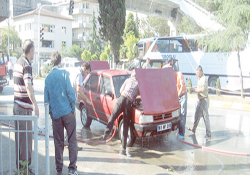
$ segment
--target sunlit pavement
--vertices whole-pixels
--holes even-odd
[[[246,157],[250,155],[249,147],[250,149],[250,125],[249,127],[250,120],[249,113],[250,107],[250,103],[248,103],[248,99],[243,100],[239,97],[232,98],[224,96],[220,97],[210,95],[210,106],[209,110],[212,135],[211,139],[205,139],[205,126],[203,120],[201,119],[195,135],[186,129],[185,139],[179,141],[205,151],[213,152],[216,154],[220,154],[246,156]],[[80,174],[176,174],[176,172],[170,172],[163,168],[157,166],[151,165],[133,158],[133,153],[131,158],[124,156],[119,156],[118,152],[111,149],[113,142],[108,146],[106,150],[95,148],[84,142],[79,142],[78,146],[83,147],[83,150],[78,152],[78,163],[77,163]],[[40,131],[43,132],[44,120],[44,111],[43,98],[43,92],[44,81],[39,80],[35,80],[35,82],[40,88],[36,88],[36,96],[40,110],[40,118],[38,122],[40,127]],[[0,108],[0,113],[5,114],[12,115],[13,95],[5,94],[5,90],[1,95]],[[39,172],[44,175],[45,169],[45,146],[44,139],[40,136],[39,143]],[[50,141],[50,165],[51,174],[55,174],[54,155],[54,149],[53,138]],[[196,102],[196,94],[188,94],[188,109],[192,109],[191,113],[194,113],[194,106]],[[65,149],[64,173],[67,173],[68,157],[67,149]],[[94,145],[105,144],[99,140],[103,131],[102,129],[98,135],[93,136],[97,138]],[[193,116],[188,116],[186,127],[191,127],[193,123]],[[214,113],[214,109],[221,109],[222,112],[227,111],[226,115],[219,115]],[[77,126],[78,131],[82,129],[82,125],[78,121]],[[239,114],[237,110],[245,112]],[[85,136],[78,136],[82,138]]]

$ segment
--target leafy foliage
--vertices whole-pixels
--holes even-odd
[[[15,29],[14,26],[11,26],[9,32],[10,35],[9,36],[10,53],[11,56],[12,54],[13,53],[18,51],[14,50],[19,47],[21,42],[21,40],[18,33]],[[4,27],[2,31],[2,50],[3,50],[5,55],[7,55],[8,51],[8,27]],[[18,53],[19,56],[22,53]]]
[[[192,21],[185,16],[183,16],[182,19],[182,21],[178,28],[178,32],[179,34],[183,33],[188,34],[200,33],[204,30],[202,28],[197,25],[194,21]]]
[[[81,55],[81,59],[84,61],[88,61],[91,60],[91,52],[85,49],[82,53]]]
[[[137,36],[133,35],[130,35],[126,40],[124,44],[126,47],[128,51],[126,52],[126,56],[128,59],[132,59],[135,58],[136,55],[137,54],[132,52],[134,43],[138,43],[139,39],[135,37]]]
[[[74,57],[80,59],[81,59],[81,55],[83,51],[83,50],[80,46],[76,45],[72,45],[70,48],[69,52],[68,53],[69,58],[70,57]]]
[[[143,34],[143,38],[153,37],[158,36],[168,36],[170,32],[170,27],[168,25],[168,20],[162,17],[150,15],[145,18],[147,19],[142,19],[141,23],[141,27],[144,32]]]
[[[137,27],[136,22],[134,19],[134,17],[133,13],[129,13],[127,19],[125,26],[124,33],[124,38],[130,37],[128,36],[132,34],[130,34],[131,30],[137,39],[139,36],[139,32]]]
[[[96,60],[94,61],[98,60],[98,56],[95,54],[91,56],[91,60]]]
[[[93,10],[92,24],[93,24],[91,36],[91,39],[87,41],[88,46],[87,49],[91,52],[92,56],[94,54],[98,55],[96,56],[99,57],[101,53],[102,49],[102,42],[100,38],[97,34],[96,29],[97,31],[96,24],[95,12]]]
[[[100,60],[103,61],[109,60],[110,56],[110,45],[109,45],[107,46],[106,46],[104,50],[100,56]]]
[[[18,172],[16,169],[15,173],[16,175],[30,175],[30,172],[28,172],[28,174],[27,173],[27,168],[26,168],[29,162],[28,160],[22,161],[20,160],[21,167],[20,168]],[[29,167],[28,165],[28,169],[31,169],[32,168],[31,164]]]
[[[66,43],[64,41],[61,46],[61,54],[62,58],[67,57]]]
[[[98,19],[100,26],[100,34],[105,40],[110,42],[111,46],[111,50],[114,55],[114,60],[116,63],[119,56],[120,45],[122,44],[123,40],[122,38],[125,26],[125,17],[126,13],[125,4],[125,0],[98,0],[99,3],[100,15]]]

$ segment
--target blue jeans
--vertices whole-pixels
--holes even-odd
[[[184,136],[185,132],[186,117],[187,111],[187,92],[185,93],[181,96],[179,97],[180,111],[180,117],[179,130],[179,134],[183,136]]]

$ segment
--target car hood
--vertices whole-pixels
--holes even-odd
[[[90,67],[91,67],[91,71],[96,70],[103,70],[110,69],[109,65],[107,61],[89,61]]]
[[[179,108],[179,101],[177,93],[176,80],[174,72],[172,68],[156,69],[144,69],[136,68],[135,70],[141,97],[143,109],[143,113],[146,115],[159,115],[164,114],[170,112]]]

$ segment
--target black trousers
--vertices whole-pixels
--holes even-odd
[[[111,116],[108,122],[107,128],[110,130],[112,129],[114,122],[121,113],[123,112],[123,123],[124,121],[123,127],[123,131],[122,148],[125,149],[126,149],[127,141],[128,132],[128,128],[130,124],[130,120],[132,112],[132,105],[131,101],[127,98],[121,95],[118,100],[113,111]]]
[[[68,167],[68,169],[76,169],[77,153],[77,147],[76,128],[76,120],[75,115],[71,112],[65,116],[61,117],[58,119],[56,119],[52,118],[53,130],[54,141],[55,149],[55,158],[56,168],[57,172],[61,172],[63,167],[63,161],[64,141],[64,128],[66,129],[68,137],[69,147],[68,145],[69,153],[69,157],[70,163]]]

